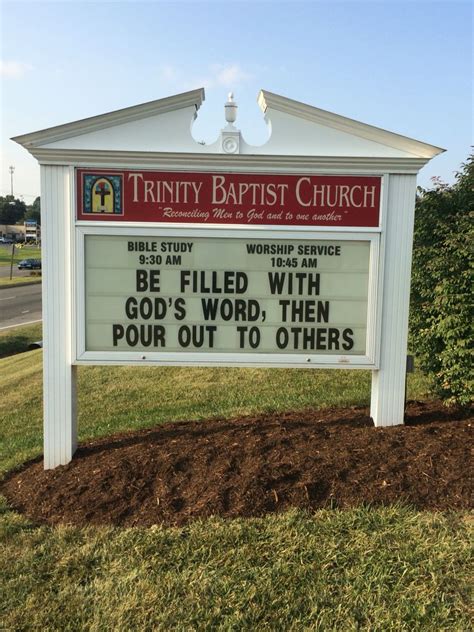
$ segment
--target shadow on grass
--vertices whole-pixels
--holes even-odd
[[[31,338],[23,334],[17,334],[4,339],[0,339],[0,358],[2,358],[24,352],[28,350],[28,347],[31,342]]]

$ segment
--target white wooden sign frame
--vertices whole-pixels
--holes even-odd
[[[84,236],[88,234],[185,235],[216,235],[228,238],[242,234],[255,238],[336,239],[369,240],[371,244],[367,357],[347,356],[347,363],[318,356],[273,356],[264,359],[260,354],[238,358],[238,366],[299,366],[370,369],[372,373],[370,413],[376,426],[403,424],[411,262],[417,172],[431,159],[442,152],[440,148],[295,101],[267,91],[260,91],[258,101],[270,130],[268,142],[258,147],[249,146],[233,123],[235,116],[225,117],[228,124],[215,142],[208,145],[196,144],[190,133],[190,124],[204,99],[204,90],[200,89],[13,138],[41,163],[41,182],[43,267],[44,446],[44,468],[49,469],[71,461],[77,445],[76,379],[78,366],[94,364],[182,364],[237,365],[236,358],[219,354],[219,358],[179,352],[179,358],[162,354],[115,352],[106,356],[84,351]],[[106,222],[76,221],[75,168],[166,171],[312,175],[377,176],[382,178],[380,225],[376,228],[311,228],[218,226],[148,225],[123,222],[118,227]]]
[[[77,317],[81,294],[77,293],[82,280],[78,277],[79,261],[75,250],[80,247],[81,234],[102,229],[111,230],[110,224],[104,226],[99,222],[75,222],[75,167],[95,167],[94,163],[79,163],[71,166],[48,165],[42,166],[42,188],[49,215],[43,220],[44,258],[44,355],[45,377],[44,385],[45,427],[45,468],[49,469],[70,461],[77,445],[76,378],[77,366],[81,364],[110,364],[110,361],[88,361],[77,354]],[[378,228],[350,231],[351,238],[370,237],[378,252],[378,261],[371,291],[371,310],[375,310],[376,317],[374,339],[375,349],[368,363],[356,367],[370,369],[372,373],[371,415],[376,425],[391,425],[403,423],[403,408],[405,388],[407,331],[412,239],[416,174],[389,174],[371,169],[369,174],[383,176],[381,211],[381,222]],[[326,234],[339,238],[349,231],[317,228],[318,238]],[[122,222],[119,230],[145,229]],[[265,229],[254,227],[251,234],[254,238]],[[282,238],[285,228],[278,227],[274,232]],[[120,162],[109,166],[126,169],[126,164]],[[219,163],[217,157],[208,170],[215,170]],[[168,230],[184,230],[181,224],[179,228],[168,226]],[[306,228],[300,232],[307,238],[308,233]],[[328,173],[321,169],[311,173]],[[347,368],[357,368],[349,363]],[[147,226],[146,231],[154,230]]]

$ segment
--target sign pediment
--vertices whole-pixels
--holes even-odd
[[[137,150],[146,150],[146,144],[151,145],[153,141],[146,134],[156,138],[155,143],[159,142],[159,138],[166,130],[174,136],[175,142],[179,144],[176,134],[182,133],[188,142],[192,139],[190,130],[199,108],[204,100],[204,88],[188,92],[103,114],[12,138],[30,151],[38,147],[88,149],[127,149],[126,144],[131,142],[129,136],[134,137]]]
[[[249,156],[327,157],[332,160],[355,158],[360,159],[412,161],[417,170],[429,160],[444,150],[440,148],[278,95],[262,90],[257,99],[268,127],[269,138],[263,145],[255,146],[246,143],[244,136],[233,124],[228,124],[213,144],[201,144],[193,139],[191,128],[206,94],[203,88],[188,92],[12,138],[40,160],[51,160],[56,156],[67,156],[69,162],[76,151],[82,157],[88,153],[109,152],[144,154],[243,154]]]
[[[272,128],[272,134],[267,144],[271,145],[282,141],[284,136],[291,132],[296,135],[300,143],[310,145],[321,144],[329,155],[368,155],[389,157],[408,156],[430,159],[445,150],[417,140],[367,124],[269,92],[261,90],[258,97],[259,105]]]

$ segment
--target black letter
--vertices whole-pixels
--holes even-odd
[[[343,349],[348,351],[352,349],[354,345],[354,342],[351,336],[353,336],[354,333],[352,329],[348,328],[347,328],[343,330],[343,340],[346,342],[342,344]]]
[[[150,270],[150,291],[155,292],[159,292],[160,290],[159,281],[160,283],[160,270]]]
[[[147,274],[147,270],[136,270],[136,290],[139,292],[145,291],[148,289]]]
[[[125,309],[125,310],[127,318],[132,319],[136,319],[138,314],[137,313],[137,299],[134,297],[130,297],[126,300]]]
[[[288,332],[285,328],[281,327],[277,330],[276,337],[276,342],[279,349],[284,349],[286,348],[288,344],[289,336]]]
[[[114,324],[113,326],[112,324],[113,330],[113,346],[117,346],[118,340],[122,339],[124,334],[124,328],[122,325],[118,324]]]
[[[174,317],[178,320],[183,320],[186,316],[185,303],[185,299],[183,298],[177,298],[174,303],[175,309]]]

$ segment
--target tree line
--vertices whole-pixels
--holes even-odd
[[[10,195],[6,196],[0,196],[0,224],[7,224],[12,225],[20,223],[22,224],[25,220],[33,220],[41,225],[40,199],[39,195],[33,203],[28,205],[22,200]]]

